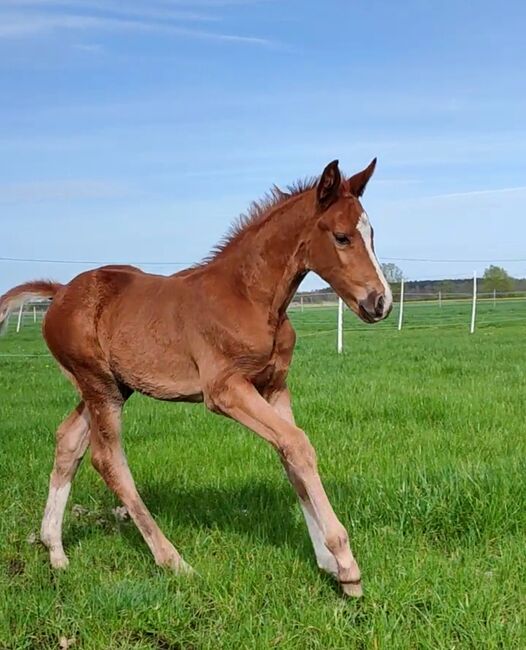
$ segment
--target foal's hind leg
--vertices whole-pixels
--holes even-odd
[[[55,568],[64,568],[69,564],[62,545],[62,521],[73,478],[89,443],[89,415],[83,401],[76,408],[64,421],[57,430],[55,460],[50,480],[49,493],[41,528],[41,539],[45,546],[49,549],[51,565]]]
[[[191,567],[185,563],[175,548],[164,535],[153,519],[137,491],[122,448],[120,437],[122,403],[110,400],[106,396],[90,400],[88,404],[92,418],[91,423],[91,438],[92,460],[94,466],[111,490],[116,494],[127,509],[149,547],[157,564],[169,567],[179,572],[192,572]]]

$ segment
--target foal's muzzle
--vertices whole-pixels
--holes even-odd
[[[359,301],[358,305],[360,317],[365,321],[370,323],[374,323],[387,317],[392,309],[392,299],[384,294],[376,291],[372,291],[365,300]]]

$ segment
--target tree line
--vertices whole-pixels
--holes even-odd
[[[418,280],[405,282],[405,291],[417,299],[420,295],[423,299],[430,294],[442,294],[444,298],[465,295],[471,295],[473,290],[473,277],[465,278],[447,278],[436,280]],[[483,277],[479,279],[478,288],[479,293],[518,294],[526,291],[526,278],[514,278],[502,267],[491,265],[484,270]],[[400,284],[403,277],[403,271],[393,263],[382,265],[385,274],[395,293],[400,291]]]
[[[473,277],[459,278],[449,278],[430,280],[404,280],[404,288],[406,299],[410,300],[429,299],[441,295],[443,299],[472,296],[473,288]],[[526,278],[514,278],[502,267],[491,265],[485,269],[483,276],[479,281],[478,289],[479,293],[495,294],[519,295],[526,292]],[[399,296],[401,282],[404,277],[403,271],[396,265],[392,263],[386,263],[381,265],[387,280],[391,286],[395,299]],[[306,303],[322,303],[328,298],[323,294],[333,294],[334,292],[329,286],[321,290],[307,292],[299,291],[296,298],[303,298]]]

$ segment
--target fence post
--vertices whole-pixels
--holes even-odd
[[[36,316],[36,305],[33,305],[33,321],[35,324],[37,319]]]
[[[496,290],[494,287],[493,294],[493,306],[495,310],[496,304]]]
[[[337,351],[339,354],[342,353],[343,347],[343,300],[339,296],[338,301],[338,315],[337,338]]]
[[[442,306],[442,295],[441,290],[439,290],[438,295],[438,305],[440,309]]]
[[[399,311],[398,330],[399,332],[402,328],[403,320],[404,296],[404,279],[402,278],[400,286],[400,307]]]
[[[473,298],[472,311],[471,320],[470,333],[473,334],[475,330],[476,311],[477,293],[477,276],[475,270],[473,278]]]
[[[24,304],[22,303],[20,307],[18,317],[16,331],[18,333],[20,331]]]
[[[301,313],[305,312],[304,311],[304,300],[302,295],[300,298]]]

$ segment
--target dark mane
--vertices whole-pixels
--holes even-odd
[[[314,188],[318,184],[319,177],[307,177],[309,178],[299,179],[290,185],[289,184],[283,192],[277,185],[273,185],[267,193],[260,199],[251,203],[247,211],[240,214],[238,218],[232,223],[227,233],[219,243],[215,246],[207,257],[201,262],[197,266],[210,262],[226,249],[229,245],[251,227],[264,221],[270,212],[279,205],[290,199]]]

